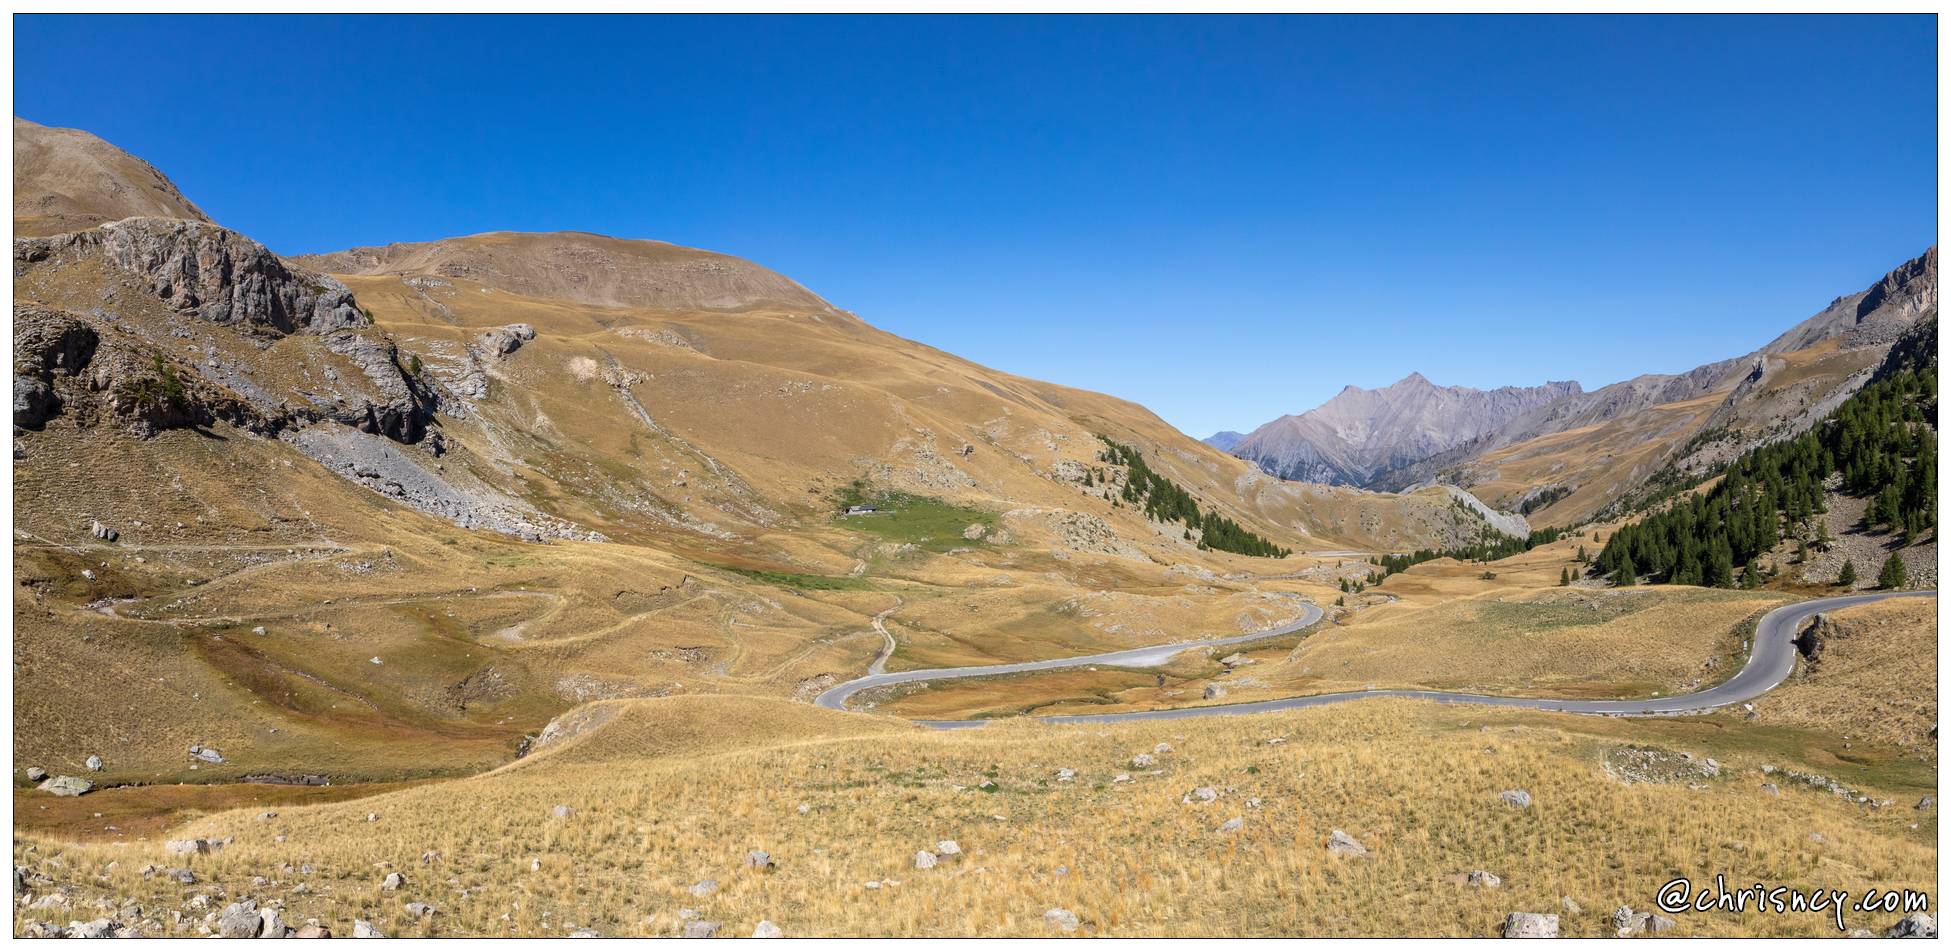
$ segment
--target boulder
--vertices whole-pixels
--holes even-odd
[[[108,527],[99,521],[92,521],[90,533],[99,540],[110,542],[115,541],[119,536],[118,532]]]
[[[287,937],[289,931],[282,920],[281,910],[274,908],[267,908],[259,910],[260,922],[260,930],[257,937],[279,939]]]
[[[1141,753],[1132,758],[1131,765],[1135,768],[1148,768],[1156,765],[1156,758],[1150,754]]]
[[[385,891],[396,891],[404,887],[407,883],[406,877],[400,872],[395,871],[387,874],[381,883],[381,889]]]
[[[1505,938],[1559,938],[1559,920],[1558,915],[1521,912],[1514,912],[1507,915],[1501,930],[1501,936]]]
[[[1209,787],[1201,787],[1195,789],[1186,800],[1186,802],[1196,801],[1209,803],[1215,801],[1218,797],[1218,793],[1215,788]]]
[[[247,899],[227,905],[218,918],[218,934],[224,938],[254,938],[258,936],[264,924],[255,901]]]
[[[1326,845],[1327,850],[1334,855],[1352,858],[1367,858],[1370,850],[1342,830],[1337,829],[1332,831]]]
[[[754,928],[751,934],[751,938],[760,939],[770,939],[783,938],[784,934],[780,927],[769,920],[761,920]]]
[[[1505,790],[1499,794],[1500,800],[1509,805],[1520,808],[1528,808],[1532,803],[1532,796],[1526,791],[1521,789]]]
[[[25,773],[26,778],[31,782],[38,783],[45,780],[49,775],[43,768],[36,766],[31,766],[26,768]]]
[[[104,763],[102,759],[99,755],[90,755],[85,761],[85,765],[88,770],[99,772],[104,768]]]
[[[1921,811],[1935,808],[1935,795],[1925,795],[1915,804],[1915,809]],[[35,768],[30,768],[30,780],[32,778],[31,770]]]
[[[297,929],[290,934],[290,938],[307,939],[329,939],[333,937],[331,930],[316,923],[310,923]]]
[[[746,854],[745,861],[746,867],[764,870],[769,870],[775,868],[776,864],[768,852],[763,850],[751,850]]]
[[[438,912],[437,908],[425,902],[408,902],[404,907],[410,915],[417,919],[429,918]]]
[[[50,778],[39,784],[38,789],[56,796],[82,796],[95,788],[92,782],[82,778],[70,776],[58,776]]]
[[[1466,881],[1469,886],[1479,888],[1496,888],[1501,886],[1501,878],[1493,873],[1479,869],[1468,874]]]
[[[477,342],[482,350],[494,356],[505,356],[518,350],[524,343],[535,339],[536,331],[532,325],[525,323],[516,323],[488,330],[477,336]]]
[[[938,842],[935,852],[940,857],[959,856],[962,851],[958,843],[954,840],[943,840]]]
[[[200,745],[191,745],[188,749],[189,754],[193,757],[204,762],[219,765],[225,763],[224,757],[218,750]]]
[[[689,891],[695,897],[703,898],[710,895],[716,891],[719,884],[715,879],[706,879],[700,881],[692,886]]]
[[[1223,698],[1226,694],[1226,690],[1222,686],[1215,684],[1208,684],[1204,689],[1202,695],[1203,699],[1218,699]]]
[[[713,921],[699,920],[692,920],[684,924],[682,934],[685,939],[707,939],[715,937],[720,930],[721,924]]]
[[[369,921],[357,919],[354,922],[353,937],[363,939],[381,939],[388,937]]]
[[[114,937],[120,927],[118,923],[106,918],[102,918],[84,923],[71,923],[67,931],[67,936],[71,938],[98,939]]]
[[[936,868],[939,858],[932,852],[923,850],[915,852],[914,859],[914,867],[921,870]]]
[[[1160,742],[1153,749],[1153,754],[1164,754],[1173,752],[1174,749],[1170,743]]]
[[[1925,938],[1934,939],[1939,936],[1935,920],[1927,914],[1919,912],[1908,915],[1889,928],[1883,935],[1887,938]]]
[[[1046,923],[1064,933],[1070,933],[1075,932],[1079,925],[1079,919],[1074,913],[1067,909],[1061,908],[1053,908],[1046,911],[1043,917]]]

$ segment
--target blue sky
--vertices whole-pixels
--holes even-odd
[[[1744,353],[1936,241],[1935,18],[899,18],[895,19],[76,17],[16,16],[16,114],[46,124],[86,128],[154,163],[216,219],[288,254],[496,230],[579,230],[660,239],[742,255],[781,271],[878,326],[1004,370],[1135,399],[1195,437],[1308,409],[1349,383],[1379,387],[1417,370],[1439,383],[1485,387],[1576,378],[1588,387]]]

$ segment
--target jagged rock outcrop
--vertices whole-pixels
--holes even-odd
[[[392,339],[374,330],[347,288],[334,278],[291,267],[254,240],[207,222],[134,217],[76,233],[15,241],[15,277],[55,274],[89,262],[152,296],[173,314],[226,329],[260,342],[295,335],[318,338],[326,351],[341,357],[359,374],[352,378],[316,358],[297,367],[259,347],[236,347],[226,353],[209,343],[201,360],[181,361],[179,339],[194,333],[186,327],[158,328],[99,307],[80,313],[30,306],[15,309],[16,333],[30,341],[61,341],[16,352],[16,423],[37,428],[68,404],[90,404],[127,420],[137,434],[225,421],[266,436],[316,422],[336,422],[401,442],[416,443],[425,436],[436,406],[434,393],[404,368]],[[319,385],[299,387],[259,384],[259,379],[309,377],[316,362]],[[58,346],[60,360],[48,364],[46,346]]]
[[[16,241],[16,263],[32,263],[62,256],[98,254],[107,262],[148,282],[152,291],[173,309],[214,323],[287,334],[303,332],[321,335],[370,325],[345,286],[329,276],[291,268],[262,245],[242,235],[207,222],[156,218],[129,218],[82,232]]]

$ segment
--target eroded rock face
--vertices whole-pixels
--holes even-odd
[[[105,261],[144,278],[156,295],[174,309],[218,324],[239,325],[286,334],[297,333],[323,334],[370,325],[345,285],[328,276],[291,268],[262,245],[238,233],[206,222],[157,218],[129,218],[72,235],[41,240],[98,244]]]

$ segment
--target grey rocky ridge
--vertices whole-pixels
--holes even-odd
[[[1285,416],[1264,424],[1236,442],[1228,451],[1255,462],[1271,474],[1299,481],[1368,487],[1381,475],[1448,450],[1496,430],[1530,410],[1582,392],[1577,382],[1552,382],[1533,387],[1503,387],[1492,390],[1437,386],[1417,372],[1376,391],[1349,386],[1321,406],[1302,414]]]
[[[1350,386],[1316,409],[1270,421],[1235,441],[1227,431],[1206,441],[1281,478],[1394,492],[1436,481],[1475,490],[1494,508],[1529,512],[1601,480],[1571,515],[1582,518],[1626,497],[1662,469],[1698,477],[1752,447],[1796,435],[1818,421],[1865,384],[1900,334],[1937,313],[1937,248],[1933,246],[1861,291],[1843,296],[1754,351],[1676,373],[1649,373],[1587,392],[1573,381],[1486,390],[1437,386],[1416,373],[1377,391]],[[1577,431],[1587,458],[1567,467],[1551,438]],[[1624,472],[1607,469],[1603,459],[1645,445],[1656,451]],[[1520,464],[1533,457],[1546,459],[1534,476]]]

